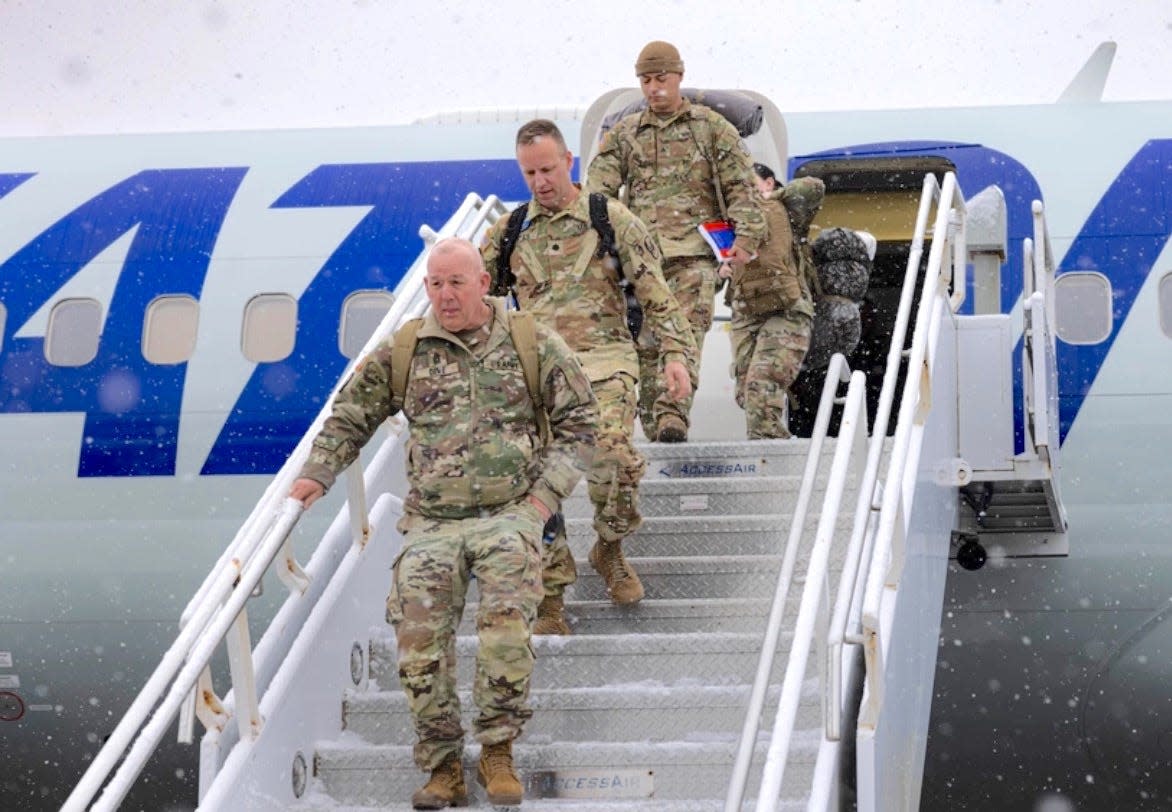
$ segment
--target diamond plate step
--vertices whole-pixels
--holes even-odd
[[[729,685],[752,682],[761,645],[761,635],[748,633],[697,633],[653,634],[538,636],[531,639],[537,656],[532,679],[533,689],[602,686],[620,682],[658,681],[666,685],[689,681],[709,685]],[[398,685],[397,654],[392,634],[371,641],[370,674],[381,687]],[[478,640],[473,636],[458,636],[456,641],[458,686],[471,686]],[[788,650],[791,635],[783,632],[778,648]]]
[[[735,756],[735,740],[680,741],[661,744],[641,742],[526,743],[523,737],[514,745],[514,760],[530,795],[540,791],[541,773],[557,770],[582,770],[594,772],[650,771],[656,800],[722,799]],[[412,762],[411,745],[358,746],[341,744],[321,745],[315,755],[314,772],[331,797],[343,803],[375,805],[388,798],[407,799],[426,777]],[[793,772],[787,786],[807,787],[818,745],[811,737],[796,736],[791,744],[787,773]],[[470,789],[483,798],[475,784],[475,766],[480,747],[472,741],[466,745],[464,760],[466,778],[472,777]],[[766,747],[758,744],[756,758],[762,761]],[[639,801],[631,799],[628,809],[637,810]],[[530,809],[528,800],[521,808]],[[756,792],[753,784],[748,792]]]
[[[531,691],[530,704],[535,713],[525,726],[524,740],[530,742],[603,741],[656,741],[687,740],[701,730],[707,735],[739,735],[751,690],[751,685],[717,686],[689,685],[667,688],[657,684],[627,683],[619,685],[571,689]],[[355,692],[343,703],[344,728],[372,744],[406,744],[415,739],[405,694],[396,688],[375,693]],[[798,716],[798,727],[815,727],[822,723],[819,686],[816,679],[806,681]],[[470,688],[459,692],[466,730],[470,730],[477,713]],[[766,719],[772,719],[781,687],[773,686],[766,694]]]
[[[739,599],[647,599],[633,606],[617,606],[608,600],[586,601],[571,601],[566,604],[566,618],[574,634],[673,633],[702,632],[742,632],[763,635],[771,600]],[[797,612],[798,601],[787,595],[787,611]],[[474,623],[467,620],[470,631],[474,634]]]
[[[590,798],[576,800],[567,798],[550,799],[536,798],[525,798],[521,812],[723,812],[724,802],[718,799],[698,800],[662,800],[648,799],[613,801],[602,801]],[[389,801],[379,806],[340,804],[329,798],[319,780],[314,779],[305,798],[292,808],[297,812],[389,812],[414,812],[409,801]],[[799,800],[781,800],[776,807],[779,812],[806,812],[806,802]],[[465,810],[497,810],[505,807],[493,807],[484,798],[475,797],[475,792]],[[742,805],[742,812],[754,812],[757,800],[749,798]]]
[[[782,554],[793,520],[792,512],[771,514],[711,516],[703,517],[656,516],[646,517],[641,527],[624,540],[624,550],[632,555],[651,556],[681,556],[721,554],[734,555],[759,555]],[[577,557],[584,559],[596,539],[591,518],[567,519],[567,542]],[[835,533],[844,538],[849,534],[853,516],[841,509]],[[812,511],[807,519],[802,538],[804,543],[812,542],[817,526],[817,515]],[[851,511],[856,497],[849,494]]]
[[[661,800],[649,799],[614,801],[601,801],[589,798],[576,800],[565,798],[554,799],[526,798],[521,809],[524,812],[723,812],[724,802],[718,799],[698,800]],[[400,812],[414,812],[409,801],[390,801],[380,806],[340,804],[329,799],[320,781],[314,779],[305,798],[293,808],[297,812]],[[779,812],[806,812],[806,802],[799,800],[781,800],[776,807]],[[485,799],[473,796],[465,808],[471,810],[497,810],[505,807],[493,807]],[[756,799],[746,799],[742,805],[742,812],[755,812]]]
[[[640,510],[644,516],[665,516],[698,517],[780,513],[788,512],[800,486],[800,480],[796,477],[761,476],[749,478],[715,479],[677,479],[643,480],[639,490]],[[578,488],[571,497],[563,502],[563,512],[567,519],[592,518],[593,508],[584,489]]]
[[[781,556],[709,556],[681,557],[628,557],[650,596],[657,599],[770,598],[774,593],[781,564]],[[571,600],[603,600],[608,598],[605,583],[587,561],[578,562],[578,581],[566,590]]]
[[[636,448],[648,461],[645,479],[713,477],[744,477],[778,475],[800,476],[804,471],[809,448],[809,439],[783,441],[699,442],[682,444],[636,443]]]

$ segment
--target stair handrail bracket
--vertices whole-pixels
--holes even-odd
[[[368,568],[357,565],[374,545],[389,566],[390,546],[398,541],[393,519],[401,510],[401,499],[387,489],[402,480],[401,419],[389,421],[387,435],[364,467],[360,459],[346,473],[348,498],[303,569],[294,558],[289,537],[304,508],[287,495],[349,371],[349,364],[320,412],[182,612],[178,636],[61,808],[67,812],[116,809],[134,784],[173,719],[180,716],[180,741],[190,742],[194,718],[201,719],[208,731],[201,743],[200,799],[204,802],[218,784],[232,784],[240,773],[223,770],[231,755],[254,751],[258,743],[280,737],[266,735],[265,710],[276,705],[292,679],[287,673],[307,660],[304,630],[323,622],[323,616],[336,609],[349,581]],[[357,358],[364,357],[405,320],[421,314],[428,304],[422,283],[431,246],[443,236],[477,237],[506,210],[500,199],[469,194],[439,232],[421,226],[424,248],[399,285],[391,307]],[[273,564],[290,592],[253,649],[248,636],[246,605]],[[210,659],[221,642],[227,642],[231,690],[222,701],[211,689]],[[358,681],[350,657],[329,687],[339,695]],[[369,621],[363,628],[349,630],[345,646],[369,635]],[[316,732],[310,725],[296,735],[312,737]],[[381,617],[381,606],[362,615]],[[377,495],[368,511],[367,492]]]
[[[896,615],[901,615],[900,630],[918,625],[916,633],[925,636],[939,622],[948,540],[957,516],[954,483],[937,482],[920,468],[955,457],[956,439],[956,340],[956,312],[964,300],[966,286],[965,201],[954,173],[948,172],[940,184],[932,174],[925,177],[921,214],[935,203],[936,215],[907,366],[907,376],[886,471],[871,563],[862,603],[862,632],[866,674],[857,730],[859,810],[918,807],[920,769],[923,759],[931,695],[913,694],[912,685],[931,684],[935,661],[936,635],[932,635],[931,646],[916,647],[909,633],[896,640]],[[901,692],[898,713],[883,714],[892,687]],[[914,544],[916,567],[908,570],[909,550]],[[888,769],[888,760],[899,758],[902,769]],[[918,222],[915,240],[921,242],[926,233]],[[942,498],[917,498],[930,491]]]
[[[1059,442],[1056,330],[1054,301],[1055,269],[1042,203],[1036,200],[1032,204],[1033,238],[1025,241],[1023,276],[1025,280],[1023,295],[1023,393],[1027,435],[1031,444],[1030,448],[1049,470],[1049,475],[1055,482]]]

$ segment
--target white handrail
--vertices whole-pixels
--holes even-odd
[[[810,649],[815,637],[815,625],[824,606],[823,595],[828,597],[827,578],[834,531],[851,464],[861,457],[867,430],[867,421],[865,397],[866,381],[864,373],[856,371],[851,374],[825,494],[808,566],[789,655],[759,791],[757,812],[776,812],[790,743],[799,705]]]
[[[1056,427],[1052,425],[1048,409],[1051,389],[1050,373],[1056,351],[1056,331],[1054,301],[1055,272],[1043,207],[1040,201],[1032,202],[1033,240],[1026,240],[1025,258],[1031,262],[1024,270],[1030,283],[1028,295],[1023,303],[1024,326],[1023,337],[1023,375],[1027,409],[1026,414],[1028,427],[1036,454],[1048,461],[1050,453],[1057,450],[1051,435],[1056,433]]]
[[[922,425],[932,401],[931,361],[934,357],[944,309],[954,307],[963,301],[964,279],[963,232],[964,199],[954,174],[946,174],[939,192],[933,239],[921,292],[903,394],[890,456],[872,559],[863,601],[862,614],[865,642],[867,697],[859,715],[859,726],[875,727],[883,697],[884,654],[888,641],[884,639],[881,617],[883,592],[898,587],[904,562],[908,500],[911,490],[904,477],[910,469],[913,475],[922,437],[915,429]],[[935,179],[929,175],[925,180],[925,194],[934,193]]]
[[[62,809],[71,812],[85,809],[134,739],[134,743],[92,809],[114,809],[125,796],[186,698],[189,702],[214,651],[237,620],[263,576],[284,548],[286,555],[281,564],[290,593],[285,605],[300,602],[298,617],[302,624],[312,608],[302,596],[308,583],[306,575],[288,553],[287,539],[301,512],[301,504],[285,496],[309,452],[313,438],[329,414],[334,395],[346,379],[343,375],[318,415],[185,608],[177,638],[70,795]],[[484,199],[470,193],[438,234],[425,226],[420,229],[426,248],[398,289],[406,294],[398,297],[358,357],[366,355],[404,320],[420,313],[427,303],[421,291],[426,255],[437,238],[461,233],[471,237],[506,210],[495,196]],[[255,657],[243,635],[233,644],[233,678],[244,681],[239,687],[246,695],[241,700],[250,717],[243,730],[257,732],[261,723],[256,693],[265,691],[285,653],[260,644]],[[348,508],[356,544],[364,544],[370,530],[361,467],[356,465],[348,474]],[[220,703],[212,696],[217,712],[204,717],[225,721],[233,715],[235,702],[232,696]],[[190,714],[185,712],[180,734],[181,742],[192,722]],[[333,571],[315,574],[328,580]],[[168,694],[156,708],[165,690]],[[387,442],[398,442],[397,434]]]
[[[759,727],[769,680],[775,657],[788,591],[791,584],[809,505],[836,396],[838,384],[849,380],[850,371],[842,354],[835,354],[828,365],[802,479],[767,624],[761,652],[724,806],[725,812],[740,812],[757,733]]]
[[[826,654],[828,665],[823,682],[825,720],[828,733],[840,732],[842,708],[841,686],[842,650],[845,644],[858,644],[865,640],[865,632],[861,620],[863,591],[869,575],[877,568],[873,565],[875,528],[880,503],[887,491],[878,477],[901,361],[907,354],[903,349],[915,296],[917,279],[932,211],[944,196],[935,177],[929,173],[925,178],[912,242],[865,466],[862,474],[851,533],[834,608],[834,618],[828,629]],[[740,810],[769,671],[760,664],[725,804],[725,812]],[[952,291],[948,304],[955,309],[963,302],[965,294],[963,254],[953,247],[951,274],[947,282]],[[944,235],[960,230],[962,235],[960,245],[963,252],[963,218],[954,218],[937,210],[935,234]],[[811,459],[821,455],[817,419],[811,449]],[[950,190],[949,201],[960,193],[950,172],[944,179]],[[793,572],[785,573],[784,566],[778,582],[787,587]],[[770,652],[777,646],[775,636],[766,640],[766,651]],[[775,597],[775,608],[779,597],[784,604],[785,595],[780,591]],[[938,265],[943,254],[942,246],[936,249]],[[809,458],[805,477],[812,479]],[[935,291],[935,285],[928,285],[926,279],[924,289]],[[852,617],[858,625],[847,629]],[[791,548],[795,532],[791,529]]]
[[[898,379],[916,288],[926,234],[933,207],[938,201],[940,187],[934,175],[928,174],[924,180],[898,306],[872,429],[867,460],[860,484],[850,538],[847,547],[832,619],[829,625],[827,647],[829,679],[825,683],[828,693],[824,698],[825,728],[827,738],[835,742],[841,738],[842,703],[841,681],[843,650],[846,644],[862,644],[864,640],[861,624],[861,598],[872,559],[875,523],[881,504],[883,487],[878,475]],[[848,629],[848,623],[853,620],[855,625]]]
[[[218,590],[209,591],[208,595],[214,597],[218,591],[227,593],[225,602],[187,646],[180,648],[180,643],[186,641],[186,628],[166,655],[163,663],[151,678],[151,692],[144,690],[131,708],[133,712],[140,709],[140,700],[146,697],[152,706],[163,686],[162,681],[172,681],[171,690],[146,724],[135,724],[140,714],[126,715],[62,807],[63,812],[84,809],[133,734],[141,726],[141,731],[121,766],[92,809],[116,809],[123,799],[176,713],[180,703],[195,685],[200,673],[210,660],[215,649],[263,576],[268,563],[259,563],[267,552],[269,561],[274,557],[301,515],[302,507],[296,500],[286,499],[281,515],[260,544],[261,555],[255,557],[241,570],[237,585],[225,584]],[[173,679],[169,675],[177,669],[185,655],[186,663]],[[200,607],[197,618],[205,611],[210,602]],[[147,709],[141,708],[141,718],[145,721]]]

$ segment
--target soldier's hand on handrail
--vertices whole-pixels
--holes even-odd
[[[315,501],[325,494],[324,488],[320,483],[315,480],[304,478],[300,478],[295,480],[289,491],[289,497],[297,500],[301,502],[305,508],[309,508]]]

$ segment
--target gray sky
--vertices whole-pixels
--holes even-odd
[[[606,89],[634,85],[633,62],[640,47],[649,39],[667,39],[679,46],[686,64],[685,86],[753,88],[770,96],[782,111],[1049,102],[1057,97],[1100,41],[1113,38],[1120,46],[1103,96],[1113,100],[1172,98],[1172,4],[1164,0],[854,0],[726,0],[721,20],[711,20],[712,0],[505,0],[476,4],[438,0],[186,0],[0,0],[0,135],[336,126],[404,123],[434,112],[490,107],[585,107]]]

